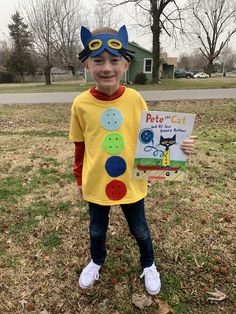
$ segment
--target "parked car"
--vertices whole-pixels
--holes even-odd
[[[196,74],[192,77],[197,78],[209,78],[209,75],[207,73],[203,72],[200,72]]]
[[[189,71],[178,69],[176,69],[174,75],[175,78],[184,78],[188,79],[193,78],[193,73]]]

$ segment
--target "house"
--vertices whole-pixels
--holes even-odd
[[[128,84],[132,84],[135,80],[135,76],[139,73],[145,73],[149,82],[153,81],[152,80],[153,55],[151,51],[144,48],[134,42],[129,42],[128,46],[128,50],[134,51],[134,58],[132,61],[128,70],[124,75],[122,82]],[[161,53],[160,60],[161,64],[160,69],[160,78],[174,78],[174,73],[175,67],[177,63],[177,58],[172,57],[172,58],[167,57],[167,53]],[[85,83],[93,82],[91,75],[85,70]]]
[[[161,63],[160,72],[160,77],[163,78],[174,78],[174,74],[177,63],[177,57],[168,57],[166,52],[162,52],[160,56]]]

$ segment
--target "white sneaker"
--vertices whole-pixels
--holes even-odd
[[[101,266],[96,264],[91,260],[89,264],[84,268],[80,275],[79,282],[80,287],[84,289],[85,289],[93,285],[95,281],[99,279],[99,271]]]
[[[142,275],[139,277],[142,278],[144,277],[145,284],[145,287],[148,293],[152,295],[155,295],[159,293],[160,291],[161,286],[160,275],[156,268],[155,264],[153,262],[152,266],[144,268]]]

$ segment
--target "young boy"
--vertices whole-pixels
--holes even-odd
[[[140,261],[143,271],[141,277],[144,277],[146,290],[152,295],[158,294],[161,286],[160,277],[155,265],[152,242],[144,211],[144,198],[147,194],[147,180],[136,180],[132,177],[132,173],[141,111],[148,110],[145,102],[139,93],[133,89],[127,88],[119,84],[123,76],[127,70],[132,57],[131,51],[127,50],[128,38],[126,27],[122,26],[118,32],[109,28],[99,28],[92,33],[85,27],[81,27],[81,38],[85,49],[80,53],[79,58],[96,82],[96,86],[78,96],[74,101],[72,108],[70,134],[70,139],[75,142],[75,158],[74,171],[80,195],[88,202],[90,217],[90,246],[91,260],[81,273],[79,280],[80,288],[89,288],[99,277],[99,270],[106,257],[106,248],[105,244],[109,218],[110,206],[119,204],[125,216],[131,233],[136,239],[140,253]],[[188,155],[191,151],[195,140],[190,139],[182,143],[182,148]]]

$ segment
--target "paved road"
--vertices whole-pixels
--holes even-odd
[[[162,100],[189,100],[212,99],[236,99],[236,88],[231,88],[229,89],[213,89],[191,90],[180,90],[158,91],[141,91],[141,93],[147,101]],[[30,93],[24,94],[20,93],[14,94],[0,94],[0,104],[26,104],[49,103],[71,103],[73,100],[79,93],[73,92],[63,92],[61,93]]]

